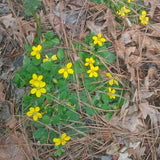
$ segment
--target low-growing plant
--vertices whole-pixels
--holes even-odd
[[[64,48],[57,49],[57,46],[61,44],[61,40],[52,32],[46,32],[43,37],[42,43],[34,46],[26,45],[25,47],[28,53],[24,58],[23,65],[14,76],[13,82],[19,87],[26,87],[26,93],[23,97],[23,101],[22,108],[23,114],[27,116],[34,128],[34,137],[42,143],[55,143],[55,147],[56,151],[54,156],[59,156],[65,152],[64,146],[69,140],[73,138],[72,135],[76,133],[77,137],[83,137],[79,133],[83,132],[83,133],[87,134],[87,129],[85,125],[84,119],[86,115],[91,116],[96,113],[101,114],[106,116],[106,120],[109,120],[113,116],[113,111],[121,107],[125,101],[122,97],[124,91],[117,77],[108,72],[105,73],[106,69],[105,65],[109,65],[115,62],[115,54],[110,52],[106,49],[112,44],[106,40],[100,33],[97,36],[93,33],[89,34],[84,40],[85,46],[74,41],[74,46],[78,53],[79,59],[75,61],[71,60],[68,56],[68,50],[62,49]],[[71,125],[73,128],[64,129],[64,125]],[[105,78],[102,78],[102,72],[104,72]]]

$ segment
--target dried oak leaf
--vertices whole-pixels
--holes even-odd
[[[91,31],[92,32],[98,34],[98,33],[102,33],[102,30],[105,28],[103,26],[99,26],[95,24],[95,23],[91,21],[87,21],[87,29],[88,27]]]
[[[158,125],[159,127],[158,123],[160,122],[160,114],[156,109],[154,106],[148,104],[150,103],[146,102],[147,103],[141,103],[139,106],[139,108],[141,112],[144,119],[146,119],[148,115],[150,117],[151,121],[155,128],[155,131],[158,136],[159,132],[159,128]]]
[[[116,31],[116,23],[113,15],[111,10],[109,9],[107,9],[107,11],[105,15],[104,14],[104,19],[105,21],[103,25],[104,29],[106,27],[108,27],[108,32],[111,33],[112,36],[115,40],[117,38]]]
[[[32,154],[31,149],[25,141],[22,134],[21,134],[17,132],[13,134],[8,134],[8,136],[5,136],[0,139],[0,160],[27,160],[32,159]]]
[[[151,17],[152,18],[155,11],[156,7],[160,8],[160,0],[144,0],[144,3],[147,7],[150,2],[151,7],[149,13]]]

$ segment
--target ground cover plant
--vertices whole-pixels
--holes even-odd
[[[21,140],[22,145],[25,142],[32,149],[26,149],[26,155],[32,159],[67,159],[90,159],[137,160],[155,159],[159,158],[159,124],[160,86],[159,79],[160,75],[159,68],[159,33],[157,23],[159,8],[155,6],[156,2],[129,0],[104,0],[72,1],[66,0],[62,1],[34,0],[22,0],[21,2],[9,2],[14,15],[19,14],[16,8],[13,7],[15,3],[19,6],[24,19],[20,18],[17,23],[13,23],[14,18],[8,18],[12,23],[6,23],[6,17],[1,18],[3,24],[14,30],[14,35],[23,48],[23,57],[21,61],[22,65],[17,65],[18,60],[13,63],[16,71],[11,79],[12,86],[23,91],[19,100],[15,101],[14,117],[5,132],[11,133],[18,126],[22,126],[15,132],[24,135],[28,138]],[[23,24],[20,29],[14,29],[21,24]],[[17,100],[16,90],[14,96]],[[27,154],[32,151],[35,154]]]

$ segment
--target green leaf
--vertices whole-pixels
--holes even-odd
[[[47,93],[46,98],[50,103],[53,102],[53,96],[48,94]]]
[[[44,135],[45,135],[49,136],[48,135],[46,128],[40,128],[36,130],[35,129],[33,136],[34,134],[34,137],[38,139],[39,138],[40,138]]]
[[[66,114],[68,118],[68,120],[78,121],[79,119],[79,114],[70,110],[69,109],[66,113]]]
[[[25,44],[25,49],[29,54],[32,50],[32,46],[27,44]]]
[[[14,83],[20,88],[24,87],[26,83],[23,78],[19,73],[17,73],[14,75],[13,82]]]
[[[38,0],[22,0],[25,11],[25,13],[27,16],[31,16],[34,10],[35,11],[41,4],[42,3]]]
[[[78,54],[81,59],[81,60],[85,61],[86,58],[90,56],[89,55],[87,52],[78,52]]]
[[[49,135],[43,135],[40,139],[40,143],[42,144],[47,142],[48,136]]]
[[[46,40],[50,40],[53,39],[54,35],[54,32],[47,32],[47,34],[46,32],[44,36]]]
[[[64,49],[62,48],[58,50],[57,55],[58,59],[63,60],[65,57]]]
[[[57,37],[52,40],[54,41],[52,41],[55,46],[59,45],[60,43],[60,41],[58,37]]]
[[[34,98],[32,96],[28,95],[24,95],[23,98],[23,105],[24,107],[28,107],[32,105],[33,101]]]
[[[41,59],[39,59],[39,60],[34,57],[33,57],[32,61],[34,65],[39,65],[41,63]]]
[[[59,150],[55,152],[54,155],[54,156],[58,157],[56,156],[61,156],[62,152],[63,151]]]
[[[93,108],[86,106],[85,109],[86,109],[86,113],[91,116],[95,113],[95,110]]]
[[[102,52],[98,52],[97,54],[104,58],[105,58],[106,62],[110,64],[114,63],[114,62],[116,58],[116,56],[112,53],[108,51],[104,51]]]
[[[106,114],[105,118],[108,122],[110,120],[113,114],[114,113],[110,112]]]
[[[78,61],[75,61],[74,66],[75,69],[74,69],[78,75],[82,72],[81,64],[80,60],[76,60]]]
[[[58,115],[54,115],[53,118],[53,124],[55,125],[59,123],[60,121],[60,117]]]
[[[35,104],[36,102],[36,105],[42,105],[45,100],[45,96],[43,95],[40,96],[42,97],[36,98]]]
[[[51,122],[50,117],[49,115],[43,115],[42,120],[42,122],[46,124],[50,124],[50,120]]]
[[[39,69],[38,68],[38,67],[33,65],[29,65],[26,70],[31,74],[36,73],[37,73]]]
[[[43,69],[48,71],[53,70],[54,64],[50,61],[48,62],[46,62],[42,64],[42,67]]]
[[[23,63],[24,66],[29,66],[31,62],[30,58],[26,56],[24,56]]]

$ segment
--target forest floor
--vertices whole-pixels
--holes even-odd
[[[39,0],[0,0],[0,160],[160,160],[160,0]],[[42,89],[40,94],[35,83]],[[38,74],[40,81],[33,77]],[[34,79],[34,84],[30,81]],[[39,109],[36,110],[37,105]]]

